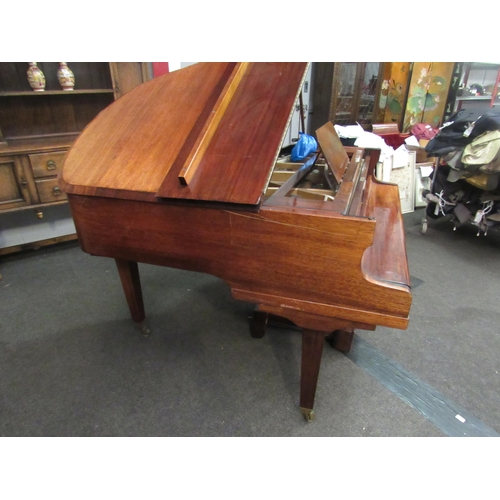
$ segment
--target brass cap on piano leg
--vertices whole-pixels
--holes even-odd
[[[310,422],[313,420],[314,420],[315,415],[313,409],[310,409],[301,407],[300,409],[303,415],[308,422]]]
[[[148,323],[147,323],[145,319],[143,322],[137,323],[136,324],[141,333],[144,337],[148,337],[149,336],[151,331]]]

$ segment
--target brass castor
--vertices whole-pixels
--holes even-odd
[[[307,422],[310,422],[315,419],[314,418],[315,416],[314,411],[313,409],[303,408],[301,407],[300,409],[303,415]]]
[[[150,334],[150,330],[149,326],[146,321],[141,321],[143,322],[137,323],[138,328],[140,329],[141,333],[144,337],[148,337]]]

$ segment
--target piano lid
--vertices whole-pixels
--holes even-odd
[[[255,205],[259,203],[277,156],[307,69],[307,63],[199,63],[147,82],[128,93],[100,113],[84,130],[67,155],[60,183],[63,189],[69,193],[158,201],[162,199],[198,200]]]

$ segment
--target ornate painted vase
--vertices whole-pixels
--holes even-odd
[[[33,90],[39,92],[45,90],[46,83],[44,74],[38,67],[36,62],[29,62],[29,67],[27,71],[27,75],[28,81]]]
[[[74,89],[75,81],[74,75],[72,71],[68,67],[66,62],[60,62],[59,65],[60,65],[57,74],[59,82],[64,91],[69,91]]]

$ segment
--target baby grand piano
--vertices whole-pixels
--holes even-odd
[[[217,276],[228,284],[235,298],[257,305],[251,328],[253,337],[261,337],[270,318],[280,318],[302,329],[300,408],[306,419],[311,420],[323,346],[327,338],[342,350],[348,350],[354,329],[374,330],[377,325],[401,329],[407,328],[411,299],[410,284],[398,186],[379,182],[373,175],[379,151],[343,147],[331,122],[316,131],[320,150],[296,165],[280,155],[281,146],[304,80],[308,63],[199,63],[142,84],[102,111],[84,130],[67,155],[59,184],[68,197],[81,248],[90,255],[114,257],[133,321],[144,326],[145,315],[137,262],[202,272]]]

